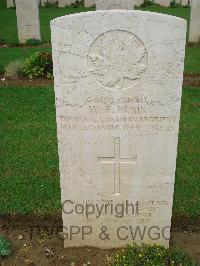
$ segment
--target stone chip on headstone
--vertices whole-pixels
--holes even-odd
[[[96,0],[95,5],[96,3],[96,10],[107,10],[118,9],[133,10],[134,8],[134,0]]]
[[[16,4],[17,25],[18,29],[18,34],[19,40],[21,43],[25,43],[27,39],[34,39],[41,40],[40,29],[39,15],[38,0],[15,0]]]
[[[180,113],[186,34],[186,21],[180,18],[154,13],[138,11],[112,10],[76,14],[58,18],[51,22],[54,75],[59,163],[61,179],[61,190],[63,210],[62,214],[65,238],[65,247],[74,246],[92,246],[104,248],[112,248],[121,247],[133,242],[139,243],[157,243],[168,246],[169,242],[174,188]]]

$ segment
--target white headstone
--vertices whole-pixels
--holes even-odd
[[[144,4],[144,0],[134,0],[134,6],[141,6],[141,4]]]
[[[15,0],[16,4],[17,25],[18,29],[18,33],[19,41],[22,43],[29,39],[34,39],[41,40],[40,29],[39,15],[38,0]]]
[[[7,8],[15,7],[15,3],[14,0],[7,0]]]
[[[183,6],[187,6],[188,4],[188,0],[181,0],[181,5]]]
[[[57,3],[59,1],[57,0],[48,0],[48,3],[53,4]]]
[[[48,5],[48,1],[46,0],[42,0],[40,1],[41,5],[42,6],[44,6],[42,7],[46,6],[47,3]]]
[[[93,0],[84,0],[84,7],[88,7],[86,8],[91,7],[95,6],[95,1]]]
[[[180,0],[177,2],[183,6],[187,6],[188,4],[188,0]],[[190,1],[191,1],[192,0],[190,0]]]
[[[200,42],[200,0],[192,0],[191,14],[190,21],[189,41],[192,42]]]
[[[96,3],[96,10],[105,10],[120,9],[133,10],[134,8],[134,0],[96,0],[95,5]]]
[[[58,7],[63,8],[67,6],[70,6],[71,4],[71,0],[58,0]]]
[[[175,175],[182,87],[186,26],[186,21],[180,18],[154,13],[138,11],[115,10],[81,13],[58,18],[51,22],[56,104],[57,131],[59,150],[59,161],[63,210],[63,221],[65,237],[65,247],[72,246],[94,246],[104,248],[120,247],[133,242],[159,243],[168,246],[170,232]],[[138,229],[144,236],[140,236]]]
[[[154,0],[154,3],[164,7],[170,7],[170,4],[171,0]]]

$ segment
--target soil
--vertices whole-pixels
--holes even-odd
[[[183,87],[196,87],[200,88],[200,74],[198,73],[186,73],[185,72],[184,77]]]
[[[200,42],[194,43],[188,42],[187,45],[187,47],[200,47]]]
[[[53,85],[53,79],[41,78],[36,78],[30,79],[27,77],[21,77],[11,78],[13,79],[4,76],[3,74],[0,74],[0,87],[3,86],[10,86],[29,87],[43,87],[51,85]],[[186,73],[185,72],[184,77],[183,87],[195,87],[200,88],[200,73]]]
[[[0,74],[0,87],[3,86],[10,86],[27,87],[25,88],[32,87],[45,87],[51,85],[53,85],[53,79],[49,79],[40,77],[36,78],[30,79],[27,77],[20,77],[10,78],[3,76],[5,75]]]
[[[20,44],[16,46],[15,45],[11,46],[7,44],[0,44],[0,48],[39,48],[44,47],[42,48],[47,48],[51,47],[51,44],[49,43],[44,43],[39,45],[35,46],[37,45],[32,45]]]
[[[84,266],[89,265],[96,266],[106,265],[106,260],[115,255],[120,250],[114,249],[106,250],[88,247],[76,248],[63,248],[63,243],[62,234],[58,233],[62,231],[62,220],[60,215],[53,216],[12,216],[0,217],[0,233],[12,241],[12,255],[1,262],[1,265],[8,266],[21,266],[25,265],[38,266],[59,266],[64,265],[69,266]],[[200,218],[193,219],[185,217],[180,217],[172,220],[171,246],[177,246],[183,249],[195,260],[200,264]]]

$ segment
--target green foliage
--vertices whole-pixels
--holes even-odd
[[[6,44],[6,40],[2,38],[0,38],[0,45],[2,45]]]
[[[53,4],[55,3],[45,3],[45,6],[40,5],[40,7],[45,8],[57,8],[57,3]]]
[[[171,0],[170,5],[171,7],[176,8],[180,6],[180,5],[176,3],[176,0]]]
[[[139,246],[135,244],[129,246],[124,250],[123,250],[118,254],[116,256],[112,261],[108,263],[108,265],[119,266],[138,266],[136,265],[148,266],[152,265],[153,266],[179,265],[186,266],[197,266],[197,264],[190,260],[190,259],[185,253],[185,252],[179,249],[166,248],[162,246],[158,245],[145,245]]]
[[[52,56],[50,52],[44,51],[46,52],[37,52],[25,60],[25,73],[29,78],[36,77],[42,77],[53,78],[53,67]]]
[[[83,2],[75,1],[76,2],[71,4],[71,6],[74,8],[78,8],[78,7],[83,5]]]
[[[27,58],[36,52],[47,51],[51,52],[51,47],[47,48],[48,47],[33,47],[25,46],[23,47],[13,47],[12,49],[8,47],[4,47],[0,48],[0,73],[4,73],[5,71],[6,66],[11,62],[19,60],[20,61],[25,61],[26,57]]]
[[[141,5],[141,7],[145,7],[152,6],[154,5],[154,1],[152,0],[144,0],[144,4]]]
[[[11,62],[6,66],[5,71],[5,75],[8,77],[13,78],[22,74],[24,69],[24,64],[20,61],[14,61],[12,62]]]
[[[40,40],[36,39],[28,39],[25,44],[28,46],[34,46],[41,45],[42,42]]]
[[[10,241],[6,240],[4,237],[0,236],[0,257],[3,258],[11,254],[11,245]]]
[[[7,44],[9,47],[16,47],[20,46],[20,45],[19,41],[8,41]]]

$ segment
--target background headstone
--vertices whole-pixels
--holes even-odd
[[[15,3],[14,0],[7,0],[7,8],[15,7]]]
[[[19,41],[22,43],[26,42],[26,40],[30,39],[34,39],[41,40],[40,29],[39,15],[38,0],[16,0],[16,9],[17,21],[18,33]]]
[[[189,2],[189,5],[191,5],[191,0],[190,1],[186,0],[176,0],[176,3],[181,5],[182,6],[187,6]]]
[[[94,246],[104,248],[111,248],[124,246],[128,243],[136,242],[157,243],[168,246],[169,242],[175,175],[179,125],[186,36],[186,21],[180,18],[149,12],[116,10],[112,11],[91,12],[71,15],[55,19],[51,22],[54,75],[58,145],[59,149],[59,164],[61,179],[61,192],[62,196],[64,233],[69,234],[65,240],[65,247],[72,246]],[[139,229],[143,236],[138,233],[134,234]]]
[[[107,10],[118,9],[122,9],[133,10],[134,8],[134,0],[96,0],[95,2],[96,6],[96,10]]]
[[[134,0],[134,6],[141,6],[139,5],[144,4],[144,0]]]
[[[181,3],[182,6],[187,6],[188,4],[188,0],[182,0]]]
[[[67,6],[70,6],[71,4],[71,0],[58,0],[58,7],[63,8]]]
[[[164,7],[170,7],[170,4],[171,0],[154,0],[154,3]]]
[[[95,6],[95,1],[93,0],[84,0],[84,7],[91,7]]]
[[[48,0],[41,0],[40,4],[42,4],[40,5],[44,7],[47,3],[48,5]]]
[[[48,0],[48,3],[53,4],[57,3],[59,1],[57,0]]]
[[[189,38],[189,42],[200,42],[200,0],[192,0],[191,14],[190,19],[190,23]]]

